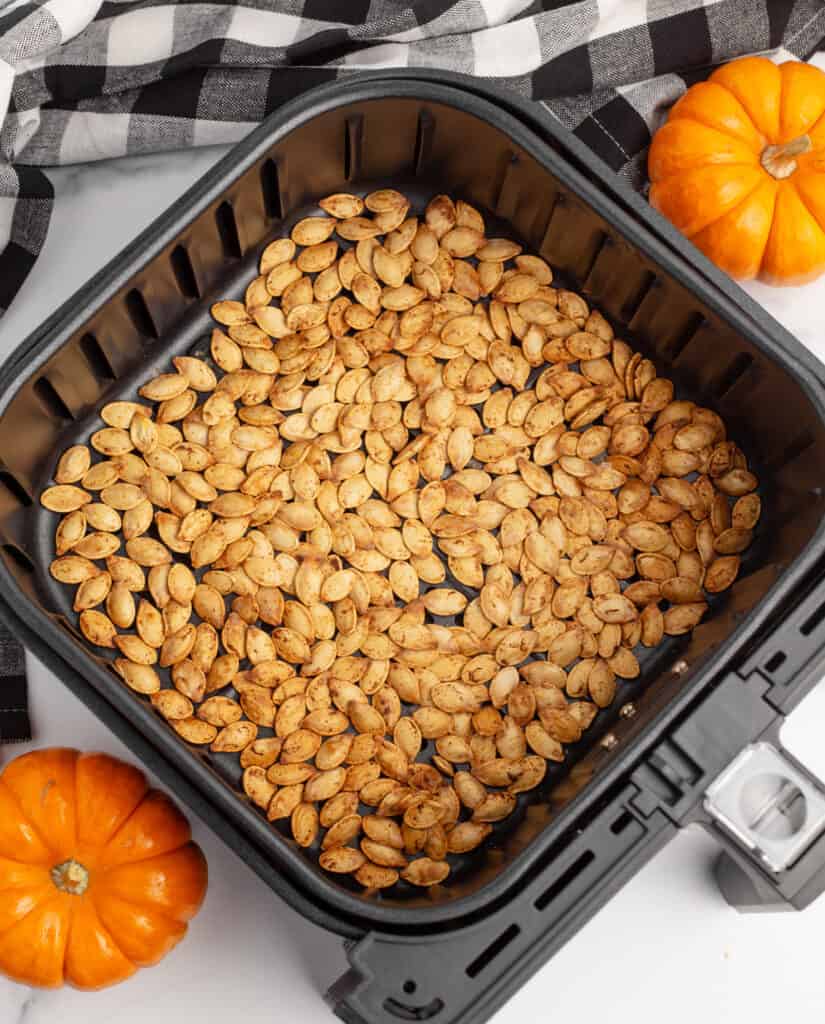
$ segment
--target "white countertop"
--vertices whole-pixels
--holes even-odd
[[[680,835],[501,1010],[495,1024],[531,1024],[535,1021],[611,1021],[620,1024],[679,1024],[703,1020],[718,1024],[761,1024],[784,1018],[799,1024],[820,1024],[825,1010],[825,972],[822,967],[825,898],[801,914],[741,916],[727,907],[709,874],[716,849],[704,832],[690,830]],[[195,820],[193,829],[209,860],[210,886],[206,901],[186,940],[158,967],[142,971],[124,985],[92,995],[70,990],[34,991],[0,979],[0,1024],[171,1024],[187,1017],[209,1024],[287,1020],[315,1024],[333,1020],[320,995],[346,968],[340,939],[304,921],[277,898],[217,837]],[[225,151],[212,149],[62,169],[54,174],[58,198],[48,240],[40,262],[0,327],[0,358],[5,358],[18,342],[146,226]],[[132,759],[125,747],[42,666],[28,659],[35,746],[64,745],[103,750]],[[823,359],[825,278],[820,285],[782,291],[755,286],[751,293]],[[825,779],[825,746],[821,741],[825,710],[825,687],[819,687],[789,720],[784,737],[786,745]],[[0,749],[0,764],[28,747]]]

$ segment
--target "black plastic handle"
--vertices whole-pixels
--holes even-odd
[[[346,947],[351,968],[329,991],[326,999],[338,1016],[349,1024],[396,1024],[400,1021],[431,1021],[435,1024],[482,1024],[562,946],[677,832],[677,826],[659,811],[644,819],[630,809],[637,787],[630,785],[620,792],[586,827],[570,836],[562,851],[553,848],[531,877],[493,913],[462,929],[421,936],[404,937],[373,932]]]
[[[633,770],[628,784],[563,844],[550,849],[519,892],[505,896],[498,908],[473,925],[436,934],[402,937],[371,932],[347,947],[351,968],[328,993],[328,1001],[338,1016],[351,1024],[395,1024],[400,1020],[432,1021],[436,1024],[481,1024],[599,910],[680,828],[696,822],[708,829],[723,849],[716,871],[721,890],[733,907],[742,911],[803,909],[825,889],[825,832],[817,837],[790,868],[775,875],[712,819],[703,805],[708,788],[745,748],[757,741],[768,741],[821,791],[824,785],[780,746],[779,735],[786,715],[816,683],[825,658],[825,578],[821,578],[786,611],[782,626],[753,647],[739,671],[729,673],[675,723],[669,733]]]
[[[710,815],[703,802],[707,788],[750,741],[767,741],[823,795],[824,784],[782,747],[777,738],[785,718],[766,700],[771,691],[764,679],[732,675],[690,715],[636,772],[628,785],[561,849],[553,848],[519,892],[505,899],[496,911],[468,927],[433,935],[403,937],[372,932],[346,948],[351,968],[330,990],[326,998],[336,1014],[349,1024],[395,1024],[399,1021],[432,1021],[436,1024],[482,1024],[686,824],[701,823],[723,848],[715,873],[723,895],[734,908],[743,912],[801,910],[825,891],[825,828],[787,869],[775,874]]]

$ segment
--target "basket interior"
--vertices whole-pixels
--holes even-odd
[[[617,333],[654,361],[660,374],[673,378],[679,397],[692,398],[720,412],[760,478],[764,516],[735,586],[712,601],[712,613],[690,637],[672,638],[642,658],[642,678],[621,685],[613,706],[601,713],[563,765],[553,766],[541,788],[523,797],[518,812],[499,825],[489,846],[458,859],[448,881],[430,894],[400,888],[379,899],[411,906],[470,896],[501,873],[522,849],[549,826],[557,809],[575,797],[598,770],[603,734],[615,726],[622,707],[632,701],[637,722],[656,713],[771,588],[777,577],[810,541],[822,520],[825,467],[825,429],[816,408],[797,379],[768,355],[726,324],[676,280],[630,245],[618,232],[500,129],[450,105],[392,97],[335,108],[295,128],[235,181],[151,261],[137,268],[130,281],[72,333],[52,341],[51,351],[15,389],[0,418],[0,552],[24,604],[40,609],[76,647],[77,661],[96,688],[110,691],[116,682],[106,656],[88,646],[75,627],[68,591],[48,576],[56,517],[40,508],[35,497],[48,480],[58,453],[71,443],[87,441],[105,401],[134,397],[137,387],[178,353],[208,353],[211,299],[242,296],[263,245],[284,233],[325,194],[392,185],[406,191],[419,209],[439,191],[467,199],[485,212],[492,233],[512,235],[551,263],[559,281],[580,292],[612,322]],[[232,798],[244,803],[243,815],[261,817],[241,793],[236,755],[218,755],[184,745],[142,699],[118,685],[117,699],[144,732],[222,778]],[[270,828],[273,855],[286,867],[298,856],[314,865],[316,852],[300,850],[289,837],[287,821]],[[325,884],[347,887],[347,880],[325,876]]]

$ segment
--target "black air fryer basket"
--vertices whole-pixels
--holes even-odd
[[[825,639],[825,587],[822,583],[825,458],[825,369],[614,179],[577,141],[532,107],[459,76],[406,72],[377,74],[324,87],[289,105],[248,137],[20,348],[3,366],[0,390],[0,612],[23,641],[286,900],[319,925],[347,937],[351,970],[333,987],[328,1000],[342,1019],[360,1024],[409,1020],[481,1023],[681,827],[697,820],[711,830],[725,850],[718,874],[727,898],[741,909],[804,907],[825,885],[825,799],[820,783],[782,749],[777,736],[785,715],[814,683]],[[88,436],[104,402],[128,397],[176,354],[203,351],[213,299],[240,296],[255,272],[258,254],[327,193],[399,186],[421,205],[442,191],[482,207],[489,221],[550,261],[560,281],[581,292],[686,395],[718,410],[760,476],[764,512],[757,539],[737,581],[691,636],[673,639],[643,665],[642,678],[625,686],[570,756],[492,840],[433,890],[369,897],[317,868],[315,859],[272,825],[244,798],[232,760],[188,746],[82,641],[65,596],[48,576],[54,521],[36,502],[61,449]]]

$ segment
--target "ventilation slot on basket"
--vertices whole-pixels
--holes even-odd
[[[533,248],[536,252],[540,251],[543,240],[546,236],[556,205],[560,197],[560,192],[555,192],[552,196],[548,195],[545,197],[545,201],[538,210],[532,226],[530,229],[528,237]]]
[[[0,471],[0,485],[4,486],[17,503],[25,507],[30,507],[32,504],[32,499],[30,495],[19,481],[8,471],[4,469]]]
[[[230,201],[224,201],[217,208],[215,212],[215,219],[225,259],[241,259],[242,251],[234,213]]]
[[[430,158],[435,130],[435,119],[429,110],[423,108],[418,115],[414,157],[414,175],[421,175],[426,168]]]
[[[70,420],[74,419],[72,412],[61,397],[49,379],[43,376],[35,381],[33,387],[34,392],[48,413],[59,419]]]
[[[778,670],[784,664],[787,659],[786,653],[777,650],[765,664],[765,671],[771,674]],[[806,630],[807,622],[800,629],[803,635],[807,635],[813,628]],[[819,609],[817,615],[821,617],[821,613],[825,613],[825,609]]]
[[[363,137],[363,116],[358,116],[346,118],[345,125],[344,176],[346,181],[350,182],[360,177],[361,172]]]
[[[825,619],[825,604],[823,604],[807,618],[800,628],[800,633],[804,636],[810,635]]]
[[[3,544],[3,553],[7,556],[7,560],[13,563],[21,570],[30,576],[34,571],[34,565],[24,551],[15,545],[9,544]]]
[[[594,284],[591,277],[594,273],[599,260],[602,256],[615,246],[614,239],[606,233],[601,232],[601,238],[597,245],[594,246],[592,257],[588,266],[582,275],[583,282],[582,291],[592,294],[594,294]]]
[[[157,329],[143,295],[136,289],[132,289],[125,297],[125,303],[128,316],[138,333],[148,339],[155,340],[159,337]]]
[[[621,813],[619,817],[611,823],[610,828],[611,833],[615,835],[619,835],[635,820],[633,816],[629,811],[626,810]]]
[[[705,317],[695,312],[690,318],[685,328],[666,349],[663,354],[666,358],[675,362],[687,347],[707,324]]]
[[[104,350],[94,335],[87,333],[80,338],[79,345],[81,351],[95,376],[100,380],[114,380],[117,376]]]
[[[495,213],[500,217],[507,220],[513,220],[520,201],[522,197],[522,188],[519,180],[521,164],[518,155],[511,151],[505,151],[499,160],[500,172],[499,180],[491,184],[491,193],[497,197],[494,206]]]
[[[466,974],[471,978],[476,978],[520,933],[519,926],[512,924],[504,931],[474,960],[466,967]]]
[[[177,245],[170,254],[170,262],[178,289],[185,298],[195,299],[200,297],[200,294],[193,266],[187,251],[182,245]]]
[[[741,352],[735,358],[728,369],[724,373],[713,389],[716,396],[719,398],[723,397],[746,372],[750,369],[754,362],[753,356],[745,352]]]
[[[766,461],[766,467],[770,470],[775,470],[787,467],[814,444],[814,439],[810,433],[804,432],[777,454]]]
[[[284,216],[279,167],[275,160],[270,158],[264,161],[261,166],[260,173],[261,188],[266,215],[271,219],[281,220]]]
[[[650,271],[645,271],[642,277],[639,288],[634,296],[630,296],[622,306],[619,316],[622,321],[626,324],[630,322],[638,311],[652,289],[657,283],[656,275]]]
[[[537,910],[545,910],[564,890],[571,883],[596,859],[594,854],[590,849],[580,855],[553,883],[536,899],[534,904]]]
[[[545,257],[549,257],[553,251],[553,239],[551,236],[554,230],[554,218],[561,213],[566,203],[565,195],[561,192],[557,192],[555,198],[549,211],[547,223],[546,227],[537,248],[537,252]]]

